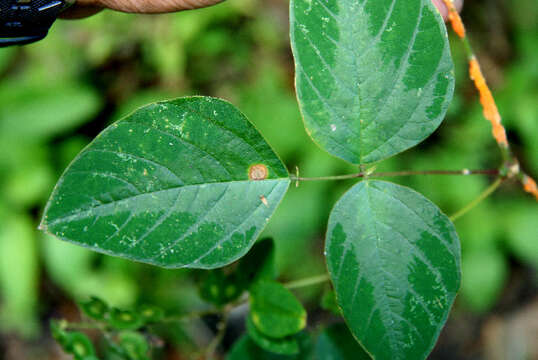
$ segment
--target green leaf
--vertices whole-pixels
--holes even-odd
[[[296,68],[296,83],[297,95],[307,131],[315,142],[331,154],[355,164],[370,163],[392,156],[417,144],[430,135],[442,121],[453,95],[454,83],[453,68],[445,25],[431,0],[386,0],[366,1],[344,0],[294,0],[290,2],[291,40]]]
[[[0,332],[15,333],[28,337],[39,334],[38,318],[37,316],[39,301],[39,252],[36,240],[35,225],[31,219],[25,215],[13,211],[0,218],[0,305]]]
[[[248,253],[244,257],[240,259],[236,271],[238,281],[246,288],[260,280],[272,280],[276,278],[277,272],[275,261],[275,249],[273,240],[270,238],[266,238],[256,243]]]
[[[336,295],[334,291],[330,290],[331,291],[326,291],[323,295],[321,300],[321,304],[320,304],[323,309],[329,311],[335,315],[340,316],[342,315],[341,309],[338,306],[336,299]]]
[[[101,106],[101,100],[98,93],[94,89],[84,86],[79,83],[69,83],[61,82],[43,87],[42,83],[6,83],[0,89],[0,135],[5,134],[30,139],[35,142],[52,137],[81,125],[95,115]]]
[[[453,224],[435,205],[421,195],[408,188],[382,181],[363,181],[356,185],[341,198],[335,206],[330,216],[326,242],[326,254],[329,272],[335,287],[338,303],[353,334],[375,359],[425,359],[432,349],[446,320],[460,284],[460,245]]]
[[[20,163],[5,175],[8,175],[3,190],[7,200],[11,203],[23,207],[27,207],[35,206],[37,202],[40,206],[50,191],[55,181],[55,175],[50,165],[40,159],[37,156],[31,161]]]
[[[269,337],[265,335],[257,329],[250,317],[247,317],[246,324],[247,332],[250,337],[257,345],[266,350],[270,352],[285,355],[293,355],[299,353],[299,345],[297,341],[293,336],[289,336],[282,338],[277,339]]]
[[[241,295],[244,289],[237,281],[235,274],[226,274],[224,270],[220,269],[216,269],[205,273],[203,279],[200,283],[200,294],[201,298],[218,306],[226,304],[235,300]]]
[[[287,190],[290,181],[285,167],[254,127],[234,106],[222,100],[205,97],[190,97],[148,105],[110,126],[79,154],[60,179],[46,207],[41,228],[64,240],[104,253],[168,268],[217,268],[232,262],[246,253],[273,213]]]
[[[149,345],[145,337],[137,332],[129,331],[124,331],[119,334],[119,343],[122,349],[130,360],[145,360],[150,358],[147,355],[149,349]]]
[[[67,339],[63,349],[67,352],[74,355],[75,359],[83,359],[87,357],[95,356],[95,350],[93,345],[89,338],[83,333],[79,332],[71,332],[67,334]]]
[[[502,212],[505,225],[504,227],[507,231],[506,238],[506,245],[515,256],[520,260],[538,269],[538,241],[531,241],[538,238],[538,229],[536,225],[536,220],[538,217],[538,207],[523,206],[511,207],[509,211],[505,210],[506,204],[502,204],[503,208]]]
[[[109,309],[107,304],[102,300],[96,297],[91,297],[89,301],[80,302],[79,306],[84,313],[91,318],[98,320],[104,319],[107,314]]]
[[[248,336],[242,336],[234,345],[227,356],[227,360],[272,360],[289,359],[289,357],[276,354],[267,351],[261,348]]]
[[[136,313],[132,311],[125,310],[114,308],[110,311],[108,321],[110,325],[117,329],[124,330],[136,330],[144,325],[144,319]]]
[[[250,288],[250,300],[251,308],[250,317],[257,329],[267,336],[274,338],[282,338],[296,333],[305,328],[307,315],[305,310],[302,305],[292,293],[282,285],[273,281],[260,281]]]
[[[65,330],[66,324],[61,319],[60,321],[56,320],[51,320],[50,325],[51,334],[54,339],[64,348],[67,344],[69,339],[68,334]]]
[[[461,293],[461,298],[465,304],[473,311],[477,313],[483,313],[491,309],[497,302],[504,288],[505,288],[509,273],[509,267],[503,253],[494,248],[484,248],[465,252],[462,261],[463,275]]]
[[[311,351],[311,340],[309,335],[302,333],[300,333],[296,336],[299,344],[299,354],[293,355],[282,355],[273,353],[260,348],[250,337],[246,335],[242,337],[234,344],[227,357],[228,360],[308,360],[312,360]],[[324,358],[319,360],[325,360]]]
[[[165,314],[164,310],[156,306],[150,305],[142,305],[137,310],[139,315],[143,318],[145,323],[156,323],[160,321],[164,318]]]
[[[201,298],[218,306],[226,304],[238,299],[240,295],[254,283],[262,279],[273,280],[276,276],[276,269],[274,255],[274,245],[272,239],[265,239],[256,243],[249,252],[236,263],[231,265],[227,268],[216,269],[211,271],[204,271],[199,286],[199,290]]]
[[[347,360],[370,360],[371,358],[357,342],[344,324],[335,324],[324,330],[319,336],[316,346],[316,359]]]

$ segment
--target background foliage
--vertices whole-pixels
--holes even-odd
[[[187,270],[164,270],[99,255],[41,234],[36,230],[39,215],[56,179],[81,148],[110,123],[147,102],[189,95],[211,95],[228,99],[251,119],[292,172],[297,165],[304,176],[319,176],[352,172],[356,169],[316,148],[304,131],[293,89],[293,64],[289,47],[287,1],[235,0],[215,7],[191,12],[153,16],[139,16],[104,12],[83,21],[59,21],[45,41],[25,47],[0,49],[0,352],[8,359],[59,358],[60,351],[47,329],[50,317],[79,318],[74,301],[96,295],[114,306],[130,308],[142,303],[155,304],[174,312],[205,309],[193,280],[200,273]],[[494,195],[456,223],[463,247],[463,284],[447,326],[430,358],[502,358],[504,353],[517,360],[536,350],[530,325],[523,319],[538,315],[538,227],[538,206],[515,184],[506,184]],[[462,15],[497,100],[516,153],[526,170],[536,178],[538,174],[538,85],[538,37],[538,8],[534,0],[479,0],[467,3]],[[467,70],[459,41],[450,42],[456,67],[456,93],[445,121],[434,135],[417,147],[383,163],[377,170],[489,168],[500,162],[488,123],[483,120],[475,91],[467,78]],[[276,240],[276,263],[281,281],[326,272],[322,254],[325,225],[331,207],[353,181],[304,183],[291,189],[263,234]],[[488,185],[484,177],[422,177],[395,179],[423,193],[447,213],[455,212]],[[207,342],[216,324],[196,321],[166,327],[164,336],[169,345],[163,349],[163,359],[185,355]],[[313,329],[331,316],[319,306],[323,285],[296,292],[309,310],[309,327]],[[224,340],[227,349],[243,330],[243,311],[230,320],[235,325]],[[301,266],[297,266],[297,253],[301,253]]]

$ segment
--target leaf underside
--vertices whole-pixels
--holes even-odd
[[[460,245],[453,224],[435,205],[416,192],[398,185],[381,181],[367,181],[358,183],[338,201],[330,216],[326,242],[326,253],[329,272],[335,287],[337,299],[347,323],[354,335],[374,359],[424,359],[430,353],[445,322],[460,285]]]
[[[289,185],[288,173],[283,164],[250,122],[232,105],[222,100],[206,97],[190,97],[148,105],[105,129],[88,147],[81,152],[61,177],[46,207],[41,228],[64,240],[107,254],[164,267],[216,268],[232,262],[248,251],[283,197]],[[254,179],[250,174],[253,165],[257,168]]]
[[[296,90],[306,129],[316,143],[331,154],[354,164],[371,163],[391,156],[414,146],[430,135],[440,124],[453,95],[454,85],[453,65],[450,54],[446,28],[438,12],[430,0],[292,0],[290,4],[290,33],[296,68]]]

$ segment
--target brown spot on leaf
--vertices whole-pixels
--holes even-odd
[[[255,164],[257,165],[253,165],[249,168],[248,175],[250,180],[263,180],[267,178],[268,174],[268,170],[266,166],[262,164]]]

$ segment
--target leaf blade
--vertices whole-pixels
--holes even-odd
[[[416,192],[397,185],[380,181],[363,181],[355,186],[339,200],[331,214],[327,235],[326,246],[328,269],[335,287],[338,302],[351,331],[369,353],[376,359],[426,358],[433,347],[446,319],[460,285],[460,272],[461,266],[459,242],[453,226],[446,216],[433,204]]]
[[[297,333],[306,327],[307,317],[306,311],[297,298],[287,289],[281,284],[275,281],[263,280],[253,285],[250,289],[250,300],[251,310],[249,316],[253,323],[259,331],[269,337],[276,338],[283,338]]]
[[[251,340],[257,344],[261,348],[269,352],[282,355],[295,355],[299,353],[299,345],[297,340],[295,337],[291,336],[276,339],[267,336],[257,329],[250,317],[247,317],[246,321],[246,325],[247,333]]]
[[[385,0],[361,3],[349,0],[293,0],[290,4],[290,34],[296,69],[296,82],[297,96],[307,132],[318,145],[333,155],[355,164],[370,163],[389,157],[417,144],[428,136],[438,127],[444,116],[454,90],[453,65],[450,56],[446,28],[433,4],[427,0],[402,1],[398,0]]]
[[[107,128],[85,149],[79,154],[60,179],[46,207],[41,228],[62,239],[108,254],[165,267],[215,268],[232,262],[248,251],[281,200],[289,185],[287,171],[269,146],[248,120],[233,105],[218,99],[203,97],[191,97],[153,104],[142,108]],[[252,166],[261,167],[263,178],[254,180],[249,177]]]

